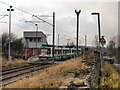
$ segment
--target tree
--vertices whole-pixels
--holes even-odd
[[[12,51],[15,52],[16,56],[18,54],[22,54],[23,52],[23,47],[22,38],[14,40],[12,44],[11,45]]]
[[[70,46],[75,46],[73,40],[70,44]]]
[[[2,53],[5,53],[7,46],[6,46],[8,39],[8,34],[7,33],[3,33],[1,37],[2,39]]]
[[[118,57],[118,63],[120,63],[120,33],[118,36],[118,53],[117,51],[118,55],[117,53]]]
[[[11,55],[19,55],[23,53],[23,47],[22,38],[19,38],[13,33],[12,32],[10,38],[11,36],[11,43],[10,41],[11,45]],[[7,56],[8,52],[9,38],[9,37],[8,33],[3,33],[1,37],[2,39],[2,51],[3,55],[7,57],[8,55]]]
[[[96,48],[100,47],[99,46],[98,36],[96,35],[95,34],[95,38],[93,42]]]
[[[7,53],[9,40],[9,36],[8,33],[3,33],[1,37],[2,39],[2,53]],[[11,39],[11,43],[15,41],[17,37],[14,33],[11,33],[10,37]]]
[[[118,35],[118,47],[120,47],[120,35]]]
[[[115,55],[116,55],[116,48],[115,50],[116,43],[114,39],[113,41],[113,37],[109,42],[108,47],[110,54]]]

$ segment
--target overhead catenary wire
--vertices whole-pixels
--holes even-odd
[[[14,8],[27,14],[34,16],[40,20],[52,26],[54,26],[52,24],[46,21],[39,17],[37,17],[31,13],[26,11],[13,6]],[[2,1],[0,1],[2,3],[6,5],[11,6],[11,5]],[[51,17],[50,15],[49,17]],[[44,15],[43,14],[43,16],[44,16]]]
[[[13,6],[14,8],[21,11],[30,15],[35,16],[31,13],[26,11]],[[50,23],[46,21],[41,18],[38,18],[44,22],[48,23],[49,25]],[[0,1],[2,3],[6,5],[11,6],[11,5],[6,3],[2,1]]]
[[[1,10],[0,11],[1,12],[5,14],[7,14],[7,13]]]
[[[16,7],[14,7],[14,6],[2,1],[0,1],[0,3],[2,3],[8,6],[12,6],[16,9],[21,11],[30,15],[32,15],[32,14],[28,12],[23,10]]]
[[[48,17],[46,16],[51,17],[53,16],[45,15],[37,15],[40,16],[37,18],[48,24],[52,25],[52,24],[46,21],[41,18],[39,18],[42,17]],[[14,6],[13,5],[14,8],[25,13],[36,17],[36,15],[34,15],[31,13],[24,10],[18,8]],[[1,1],[0,2],[1,3],[2,3],[6,5],[11,6],[11,5],[5,2]],[[67,33],[72,34],[68,32],[67,32]],[[63,31],[65,32],[67,31]]]
[[[64,30],[59,27],[59,28],[57,26],[56,31],[54,32],[59,33],[61,35],[65,34],[66,36],[69,36],[74,33],[71,33]],[[38,18],[39,18],[39,20],[40,20],[52,26],[52,24],[41,18],[40,17],[53,17],[53,16],[49,16],[49,15],[38,15],[39,17]],[[13,8],[17,9],[18,10],[22,12],[32,16],[35,16],[31,13],[27,11],[23,10],[16,7],[14,5]],[[21,22],[26,23],[24,20],[22,20],[19,17],[13,18]],[[0,3],[2,3],[8,6],[12,6],[9,4],[5,2],[2,1],[0,1]],[[27,23],[27,24],[34,25],[32,23]],[[59,33],[59,32],[61,32],[62,34]],[[2,11],[3,12],[6,13],[6,12]],[[13,16],[15,17],[14,15]],[[60,31],[58,32],[58,31]],[[1,10],[0,10],[1,11]],[[48,31],[48,30],[47,30]]]
[[[32,16],[37,18],[37,19],[41,20],[46,23],[52,26],[54,25],[46,21],[35,15],[32,15]]]

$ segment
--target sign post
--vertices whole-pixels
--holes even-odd
[[[106,41],[103,35],[100,39],[100,44],[102,45],[101,52],[101,76],[102,78],[103,69],[103,65],[104,61],[103,56],[103,50],[105,43],[106,45]]]
[[[103,35],[100,39],[100,42],[102,46],[103,48],[106,43],[106,41]]]

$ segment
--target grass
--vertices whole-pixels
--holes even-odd
[[[27,61],[20,59],[13,59],[12,61],[8,61],[7,59],[3,57],[2,60],[2,69],[5,69],[17,66],[27,64]]]
[[[100,88],[108,88],[106,89],[115,88],[120,88],[120,74],[114,69],[112,65],[107,62],[105,62],[103,69],[104,67],[104,76],[101,80]]]
[[[37,75],[33,76],[32,77],[23,79],[16,82],[8,85],[3,88],[56,88],[61,81],[64,80],[65,77],[69,71],[74,70],[79,71],[84,68],[87,68],[87,66],[85,66],[85,65],[81,63],[82,58],[75,58],[77,59],[73,59],[69,60],[62,64],[57,65],[53,65],[47,69],[47,70]]]

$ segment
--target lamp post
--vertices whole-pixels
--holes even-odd
[[[77,11],[76,9],[75,12],[77,16],[77,32],[76,36],[77,34],[76,41],[76,49],[77,51],[76,56],[78,56],[78,40],[79,28],[79,15],[81,11],[82,10]]]
[[[87,41],[87,35],[85,35],[85,47],[86,49]]]
[[[100,56],[100,75],[102,78],[102,51],[101,53],[102,50],[100,45],[101,37],[100,22],[100,13],[96,12],[90,14],[93,15],[97,15],[98,17],[98,28],[99,40],[99,44]]]
[[[101,36],[100,25],[100,14],[97,12],[91,13],[93,15],[97,15],[98,17],[98,27],[99,39],[99,47],[100,45],[100,40]]]
[[[11,11],[14,11],[14,8],[13,10],[11,5],[9,10],[8,8],[7,11],[9,11],[9,48],[8,57],[8,61],[11,61],[10,51],[10,47],[11,37]]]

